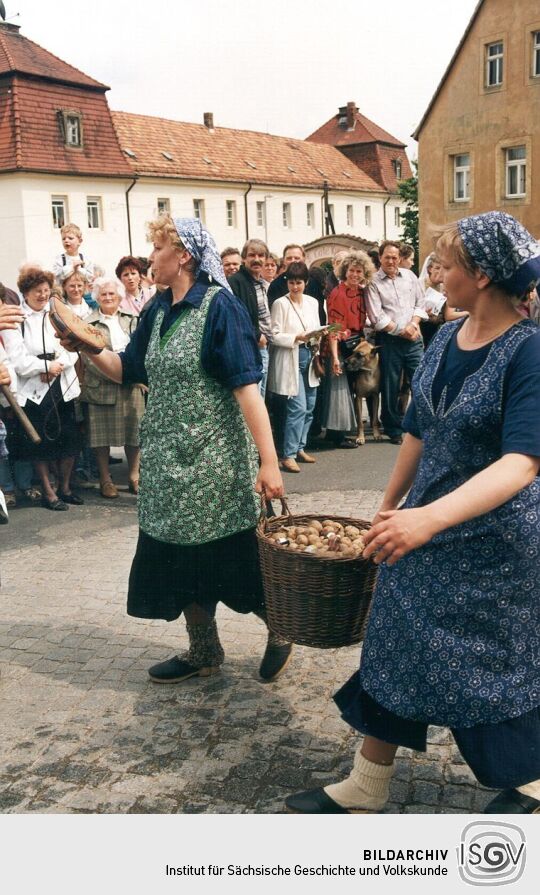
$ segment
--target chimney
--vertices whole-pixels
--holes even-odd
[[[355,102],[348,102],[346,107],[347,127],[348,130],[353,130],[355,126],[356,120],[356,114],[358,110],[356,106]]]
[[[0,28],[18,34],[21,26],[10,23],[0,20]]]
[[[203,119],[204,125],[210,132],[214,132],[214,124],[213,113],[209,112],[204,112]]]

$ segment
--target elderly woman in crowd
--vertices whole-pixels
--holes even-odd
[[[540,279],[540,244],[510,215],[497,211],[462,219],[445,230],[437,245],[449,301],[470,314],[440,328],[412,380],[413,399],[404,421],[405,438],[379,511],[366,538],[365,558],[373,557],[380,569],[359,669],[334,697],[345,721],[365,736],[347,780],[288,798],[288,808],[301,813],[342,813],[379,811],[386,802],[398,745],[425,752],[428,724],[450,728],[463,757],[482,785],[502,791],[485,807],[485,813],[516,814],[540,813],[540,581],[538,573],[540,554],[540,330],[516,310],[516,299]]]
[[[85,404],[89,448],[94,449],[99,472],[101,494],[104,498],[113,499],[118,497],[118,491],[111,479],[109,467],[110,446],[124,446],[128,465],[129,491],[138,494],[139,468],[139,425],[144,412],[144,397],[141,385],[115,383],[101,373],[97,367],[87,361],[85,365],[85,373],[82,386],[81,399]],[[94,282],[93,295],[99,309],[87,318],[87,323],[99,329],[105,337],[108,348],[114,351],[124,351],[137,327],[138,318],[120,309],[123,290],[116,281],[98,277]]]
[[[434,251],[427,258],[420,276],[420,283],[425,295],[425,307],[430,320],[420,320],[420,327],[424,343],[424,347],[426,348],[442,324],[468,315],[466,312],[459,312],[449,306],[442,287],[443,279],[443,268],[440,259]]]
[[[31,265],[26,265],[21,270],[17,285],[23,297],[24,322],[16,330],[3,333],[5,348],[17,377],[18,387],[17,399],[41,437],[41,444],[33,445],[17,423],[15,457],[22,460],[32,460],[40,479],[42,492],[42,506],[52,510],[68,510],[68,504],[79,505],[84,501],[71,491],[70,480],[75,458],[81,448],[81,438],[75,417],[74,400],[81,393],[75,366],[77,355],[67,351],[58,344],[48,313],[48,305],[54,280],[53,274]],[[51,485],[50,464],[56,461],[58,465],[59,473],[58,491]]]
[[[371,280],[375,271],[373,264],[366,253],[361,251],[352,251],[344,256],[338,271],[340,283],[331,291],[327,301],[328,323],[341,325],[341,331],[328,338],[329,357],[327,363],[329,374],[324,397],[321,424],[327,431],[327,438],[342,448],[357,448],[356,442],[346,439],[347,433],[355,428],[356,421],[352,393],[352,383],[344,372],[344,362],[351,354],[364,335],[366,316],[364,297],[364,290]]]
[[[127,613],[142,618],[173,620],[185,613],[190,649],[148,669],[152,680],[161,684],[173,684],[194,676],[206,676],[218,672],[224,658],[215,620],[216,603],[220,600],[239,612],[265,614],[255,532],[260,510],[259,491],[269,499],[284,493],[266,408],[257,388],[263,372],[253,327],[244,305],[230,293],[214,241],[198,220],[162,216],[148,227],[154,249],[150,258],[156,281],[166,287],[142,318],[130,342],[121,353],[107,349],[92,357],[92,363],[116,383],[149,382],[148,405],[141,425],[141,480],[139,502],[140,535],[130,577]],[[267,647],[259,672],[265,681],[274,680],[286,666],[292,646],[269,633]]]
[[[310,332],[320,327],[317,299],[304,294],[309,274],[307,266],[302,262],[292,262],[286,272],[288,294],[274,302],[271,309],[272,329],[272,350],[268,382],[268,389],[275,394],[287,396],[281,466],[285,471],[297,473],[301,471],[296,460],[306,463],[312,463],[316,460],[305,451],[308,433],[312,422],[319,379],[313,369],[313,354],[306,343]]]
[[[151,289],[142,285],[142,280],[144,268],[139,258],[132,256],[124,256],[118,263],[115,272],[116,276],[120,281],[125,291],[120,304],[120,310],[138,316],[153,294]]]

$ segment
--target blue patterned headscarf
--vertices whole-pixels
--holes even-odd
[[[174,223],[177,233],[183,244],[196,263],[196,277],[201,272],[206,273],[211,280],[225,287],[230,288],[223,270],[221,259],[214,240],[210,233],[202,226],[200,220],[193,218],[173,218]]]
[[[462,219],[457,224],[463,243],[475,263],[495,284],[499,284],[516,296],[521,296],[532,286],[540,282],[540,243],[512,216],[504,212],[492,211]]]

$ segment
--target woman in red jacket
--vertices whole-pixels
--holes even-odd
[[[330,293],[327,302],[328,323],[338,323],[342,330],[329,338],[330,359],[329,357],[330,376],[327,384],[323,412],[323,425],[329,434],[330,440],[336,441],[339,447],[348,448],[357,448],[356,443],[345,438],[348,432],[355,429],[356,421],[350,383],[344,373],[343,363],[351,353],[356,344],[363,338],[366,319],[364,291],[374,275],[375,269],[368,255],[361,251],[352,251],[344,257],[339,273],[340,283]]]

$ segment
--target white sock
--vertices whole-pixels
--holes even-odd
[[[356,752],[353,768],[349,777],[342,782],[324,787],[326,794],[344,808],[363,808],[371,810],[380,810],[388,799],[390,782],[394,769],[394,764],[388,765],[375,764],[361,755],[361,747],[359,746]]]
[[[519,792],[527,796],[540,800],[540,779],[516,788]]]

